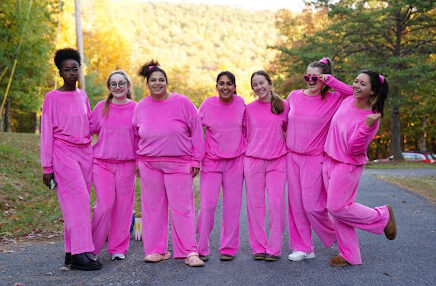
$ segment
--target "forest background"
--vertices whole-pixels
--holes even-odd
[[[109,73],[116,69],[125,69],[132,79],[137,101],[147,94],[145,84],[137,75],[138,68],[148,59],[157,59],[168,74],[170,89],[186,95],[198,106],[205,98],[215,95],[215,78],[221,70],[230,70],[237,76],[237,92],[249,103],[254,99],[250,86],[251,73],[262,68],[273,76],[275,91],[285,99],[291,90],[305,87],[302,77],[308,64],[325,56],[333,59],[335,76],[350,85],[361,69],[372,69],[384,74],[391,88],[380,130],[370,147],[368,156],[372,159],[386,157],[392,154],[400,160],[402,150],[436,151],[435,66],[436,22],[434,1],[420,0],[361,1],[357,0],[330,1],[326,0],[307,1],[306,9],[298,13],[283,9],[276,11],[252,11],[222,5],[153,3],[136,0],[82,0],[82,20],[86,90],[92,106],[107,96],[106,79]],[[60,86],[62,82],[53,63],[53,53],[57,48],[76,47],[74,1],[40,0],[1,0],[0,5],[0,101],[3,107],[1,117],[1,131],[38,133],[42,103],[45,93]]]

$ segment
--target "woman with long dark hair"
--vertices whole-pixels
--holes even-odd
[[[381,207],[371,208],[355,202],[360,177],[367,162],[367,149],[379,127],[379,120],[383,115],[383,109],[389,88],[386,79],[375,71],[364,70],[356,78],[353,84],[353,96],[345,99],[333,117],[327,137],[324,149],[327,157],[323,165],[323,178],[327,193],[327,209],[333,218],[339,250],[339,254],[331,259],[330,263],[331,267],[340,267],[362,263],[358,241],[355,228],[378,234],[384,232],[389,241],[395,239],[397,230],[392,207],[386,205]]]

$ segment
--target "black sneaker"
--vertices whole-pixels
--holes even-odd
[[[102,264],[98,261],[96,261],[90,258],[87,253],[82,253],[80,254],[72,255],[71,264],[71,269],[74,270],[72,269],[87,271],[99,270],[102,269]]]
[[[71,264],[72,256],[70,252],[66,252],[68,253],[65,253],[65,257],[64,264],[66,266],[70,266]]]

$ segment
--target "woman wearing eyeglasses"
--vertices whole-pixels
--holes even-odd
[[[75,49],[65,48],[56,51],[54,61],[64,82],[63,86],[47,93],[44,99],[42,110],[41,135],[41,164],[43,168],[43,181],[49,187],[56,190],[64,221],[65,251],[65,265],[71,265],[71,269],[86,270],[99,270],[102,266],[100,262],[92,260],[89,253],[94,251],[89,207],[90,203],[89,193],[91,184],[92,166],[92,158],[91,137],[89,131],[89,117],[91,112],[87,95],[84,91],[76,87],[80,72],[81,57]]]
[[[129,247],[131,218],[134,202],[135,172],[134,132],[132,124],[132,117],[136,103],[132,99],[130,87],[132,83],[124,70],[116,70],[110,74],[107,80],[107,86],[109,93],[108,97],[97,104],[91,114],[90,123],[90,133],[99,135],[93,147],[93,174],[92,179],[96,194],[96,203],[93,210],[92,229],[95,249],[93,253],[97,256],[107,240],[107,250],[113,260],[124,260]]]
[[[200,164],[204,155],[204,140],[201,122],[195,107],[189,99],[183,95],[168,91],[168,80],[165,71],[159,67],[158,62],[152,61],[143,65],[139,71],[139,75],[145,79],[150,95],[141,100],[136,106],[132,120],[135,132],[139,137],[138,147],[136,152],[141,184],[141,203],[144,249],[146,262],[157,262],[171,258],[167,249],[168,235],[168,210],[171,215],[171,229],[174,258],[185,258],[185,264],[194,267],[204,266],[204,262],[198,257],[195,227],[195,212],[193,190],[193,178],[200,172]]]
[[[289,217],[289,246],[293,251],[287,258],[292,261],[298,261],[315,257],[312,236],[312,228],[326,247],[330,246],[336,239],[334,227],[326,208],[327,198],[322,179],[322,166],[324,159],[323,150],[325,141],[332,117],[344,98],[352,94],[351,87],[335,79],[332,75],[332,63],[327,57],[309,64],[307,68],[307,73],[303,78],[307,84],[307,89],[293,90],[287,98],[290,108],[286,137],[286,145],[288,150],[287,161],[287,170]],[[329,88],[335,89],[333,93]]]

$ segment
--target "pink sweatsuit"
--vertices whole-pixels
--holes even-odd
[[[326,209],[327,197],[322,178],[322,166],[324,159],[324,145],[331,119],[345,97],[352,94],[352,87],[341,82],[328,74],[325,84],[335,90],[335,92],[327,92],[323,100],[321,95],[311,96],[304,94],[304,90],[296,90],[290,93],[287,99],[290,107],[286,137],[286,145],[289,152],[287,158],[288,203],[289,209],[289,247],[294,250],[309,253],[314,251],[311,226],[325,246],[329,247],[336,239],[334,227]]]
[[[107,250],[110,254],[121,253],[126,254],[129,247],[131,218],[134,204],[135,188],[135,156],[134,143],[135,138],[132,123],[132,117],[136,103],[132,100],[123,105],[109,104],[108,118],[102,111],[107,100],[103,100],[97,104],[91,114],[90,123],[90,134],[98,134],[97,142],[93,146],[93,173],[92,177],[97,199],[93,210],[92,229],[95,248],[94,254],[99,254],[107,239]]]
[[[229,103],[222,103],[217,96],[206,99],[199,108],[199,116],[205,131],[205,157],[202,164],[200,183],[200,207],[197,226],[198,236],[198,251],[200,255],[208,255],[210,235],[214,225],[215,212],[220,191],[222,185],[223,193],[223,204],[220,245],[220,253],[235,256],[239,246],[239,222],[241,206],[243,185],[243,160],[246,144],[243,132],[243,122],[245,107],[244,100],[239,96],[233,94],[233,100]]]
[[[139,137],[137,154],[138,166],[140,170],[142,219],[144,248],[145,254],[162,253],[167,252],[168,236],[168,208],[171,214],[171,228],[174,258],[182,258],[193,252],[197,252],[197,246],[195,230],[195,208],[194,203],[191,167],[199,167],[204,155],[204,141],[201,123],[194,105],[183,95],[172,93],[168,99],[157,101],[148,96],[137,103],[132,120],[135,132]]]
[[[64,221],[65,252],[70,252],[72,255],[94,251],[90,217],[90,199],[89,195],[91,183],[92,167],[92,157],[91,138],[89,131],[90,105],[86,94],[83,90],[77,89],[73,91],[65,91],[53,90],[47,93],[43,102],[41,132],[41,144],[40,148],[41,164],[45,173],[54,173],[54,179],[57,183],[56,189]]]
[[[373,209],[357,203],[355,201],[359,180],[365,165],[368,160],[366,152],[369,145],[378,130],[379,121],[370,128],[365,123],[366,115],[374,113],[370,110],[365,110],[354,107],[354,97],[347,97],[343,102],[333,117],[324,148],[327,158],[323,165],[323,178],[327,193],[327,209],[333,217],[340,255],[351,264],[362,264],[358,240],[355,231],[356,227],[369,232],[380,234],[387,224],[389,217],[388,207],[384,206]]]
[[[246,105],[245,122],[247,146],[245,154],[244,166],[244,170],[247,205],[247,220],[250,244],[253,254],[262,253],[279,256],[281,252],[281,247],[286,220],[285,209],[286,165],[286,150],[284,134],[283,133],[286,129],[289,107],[288,103],[284,101],[285,108],[283,112],[279,114],[275,114],[271,112],[271,103],[258,100]],[[269,237],[267,238],[265,227],[265,217],[266,213],[265,202],[265,187],[266,187],[268,198],[269,232]]]

